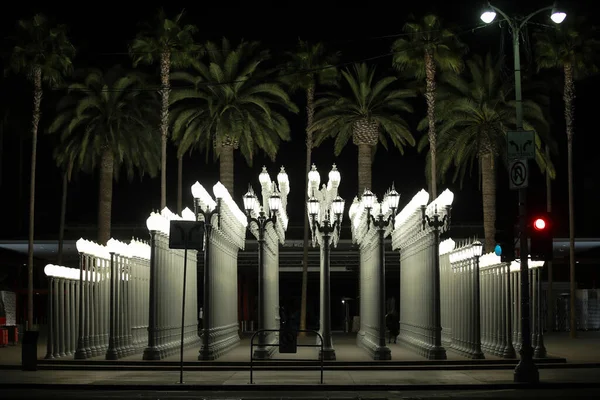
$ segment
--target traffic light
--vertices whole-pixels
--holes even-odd
[[[535,214],[530,220],[529,228],[530,236],[530,256],[532,260],[547,261],[551,261],[553,257],[553,222],[548,212]]]
[[[503,219],[496,219],[496,232],[495,236],[496,244],[494,251],[496,255],[500,256],[502,262],[512,262],[515,258],[515,228],[514,221]]]

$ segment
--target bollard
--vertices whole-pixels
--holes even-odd
[[[22,371],[37,371],[37,344],[39,335],[39,331],[25,331],[22,342]]]

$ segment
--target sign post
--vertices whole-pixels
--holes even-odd
[[[197,221],[177,220],[170,220],[169,244],[169,248],[174,249],[184,249],[184,260],[183,283],[181,336],[180,361],[180,379],[179,383],[183,385],[183,355],[184,345],[185,311],[186,286],[187,270],[187,254],[188,248],[195,250],[202,251],[204,242],[204,222]]]

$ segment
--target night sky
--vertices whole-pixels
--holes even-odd
[[[460,3],[441,1],[399,3],[394,8],[373,6],[369,3],[358,9],[331,5],[312,10],[309,5],[285,8],[239,8],[205,9],[200,1],[186,7],[186,21],[199,27],[198,40],[219,40],[223,35],[236,44],[241,38],[261,41],[273,54],[273,65],[280,63],[284,52],[294,50],[298,38],[324,42],[329,49],[342,51],[342,64],[365,60],[378,65],[379,74],[393,74],[389,47],[411,12],[418,16],[428,11],[437,13],[456,26],[462,40],[467,43],[472,53],[498,52],[506,51],[508,63],[513,64],[509,36],[503,38],[497,24],[483,28],[479,19],[481,2],[468,0]],[[42,12],[69,26],[69,35],[78,52],[74,62],[76,68],[91,66],[105,68],[115,64],[131,66],[126,46],[137,32],[139,23],[154,16],[156,8],[105,5],[98,3],[78,3],[77,9],[67,3],[54,2],[40,8],[17,3],[0,15],[0,26],[3,38],[13,34],[16,19],[33,17],[35,12]],[[10,107],[12,129],[5,134],[2,158],[1,204],[4,215],[0,238],[26,238],[31,143],[29,139],[32,97],[31,84],[10,74],[0,84],[2,109]],[[598,146],[596,107],[600,79],[592,78],[577,84],[575,159],[577,223],[577,236],[598,236],[594,222],[600,218],[596,200],[599,185],[593,162]],[[275,164],[258,153],[253,166],[248,167],[241,155],[237,155],[235,169],[235,199],[240,203],[249,182],[259,189],[258,175],[264,163],[274,179],[281,165],[285,166],[291,180],[290,225],[302,225],[304,181],[304,96],[294,95],[302,112],[296,116],[290,116],[292,142],[283,142]],[[47,90],[44,94],[37,169],[36,238],[54,239],[58,231],[61,193],[61,176],[52,159],[52,139],[44,133],[54,114],[54,105],[63,92]],[[401,195],[401,205],[406,204],[418,190],[426,186],[424,175],[425,155],[410,147],[403,156],[393,147],[389,152],[379,146],[373,165],[373,191],[380,196],[393,181]],[[144,225],[148,213],[159,206],[160,178],[136,178],[130,183],[123,173],[113,189],[113,225]],[[567,236],[567,202],[566,137],[564,130],[562,88],[560,84],[555,88],[551,106],[555,121],[552,134],[558,139],[559,153],[554,158],[558,177],[553,183],[553,206],[559,237]],[[339,158],[334,158],[332,140],[313,151],[313,159],[325,183],[332,163],[336,163],[342,175],[340,191],[348,206],[356,194],[357,148],[349,142]],[[67,226],[96,225],[98,177],[82,174],[75,178],[69,188]],[[461,188],[447,177],[446,183],[439,184],[438,193],[447,187],[456,192],[452,223],[482,224],[481,198],[476,173]],[[205,155],[197,152],[184,158],[184,207],[193,205],[189,187],[197,180],[209,188],[218,180],[218,163],[205,163]],[[498,215],[506,215],[516,207],[516,192],[509,191],[507,174],[503,170],[498,177]],[[525,2],[495,1],[495,5],[510,13],[525,14],[552,2],[529,0]],[[532,165],[530,201],[534,206],[545,205],[545,185],[536,165]],[[177,164],[171,147],[168,168],[168,206],[175,211]],[[415,100],[415,115],[408,118],[417,139],[416,123],[425,115],[424,99]],[[567,4],[567,12],[590,15],[592,10],[576,3]],[[19,196],[19,134],[25,137],[22,148],[22,192]],[[175,1],[166,10],[171,16],[183,7]],[[9,41],[3,40],[2,58],[10,52]],[[534,21],[548,23],[548,15],[542,14]],[[545,74],[539,78],[550,80],[551,74]],[[524,48],[522,56],[525,63],[528,57]]]

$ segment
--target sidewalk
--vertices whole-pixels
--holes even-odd
[[[340,334],[334,334],[333,341],[336,352],[337,360],[332,362],[325,362],[325,365],[468,365],[477,365],[502,364],[515,365],[518,360],[507,360],[486,354],[486,360],[470,360],[453,351],[447,350],[447,361],[430,361],[420,356],[410,349],[400,344],[389,344],[392,355],[392,361],[373,361],[364,349],[357,347],[355,335]],[[544,340],[549,358],[543,362],[564,362],[565,358],[568,364],[579,364],[600,363],[600,332],[578,332],[577,339],[570,339],[568,333],[561,332],[545,334]],[[116,361],[106,361],[102,355],[85,360],[74,360],[72,356],[51,360],[44,360],[46,353],[46,338],[42,335],[38,342],[38,356],[40,364],[49,367],[59,364],[75,366],[79,365],[126,366],[142,365],[146,366],[169,365],[176,366],[179,362],[179,354],[172,355],[160,361],[142,361],[141,354],[132,355]],[[250,344],[248,338],[244,338],[239,345],[215,361],[198,361],[198,348],[189,348],[184,351],[184,360],[186,366],[247,366],[250,361]],[[20,367],[21,361],[21,345],[0,348],[0,369],[6,366]],[[289,359],[314,359],[313,365],[317,364],[316,348],[298,347],[298,354],[277,354],[274,358],[278,360]],[[299,340],[313,343],[311,338],[304,338]],[[277,365],[276,360],[271,360],[270,364]]]
[[[492,387],[496,389],[522,387],[523,385],[513,384],[513,370],[429,371],[324,371],[324,385],[320,384],[320,371],[256,371],[253,378],[254,384],[250,384],[249,371],[208,371],[184,373],[184,385],[179,384],[179,372],[133,371],[42,371],[27,372],[7,370],[0,373],[0,386],[6,389],[19,388],[40,389],[44,388],[108,390],[163,390],[193,389],[212,390],[275,390],[282,388],[288,390],[292,387],[296,390],[348,390],[351,386],[352,390],[419,390],[464,389],[469,390]],[[600,387],[600,369],[544,369],[539,371],[541,384],[535,387]]]

